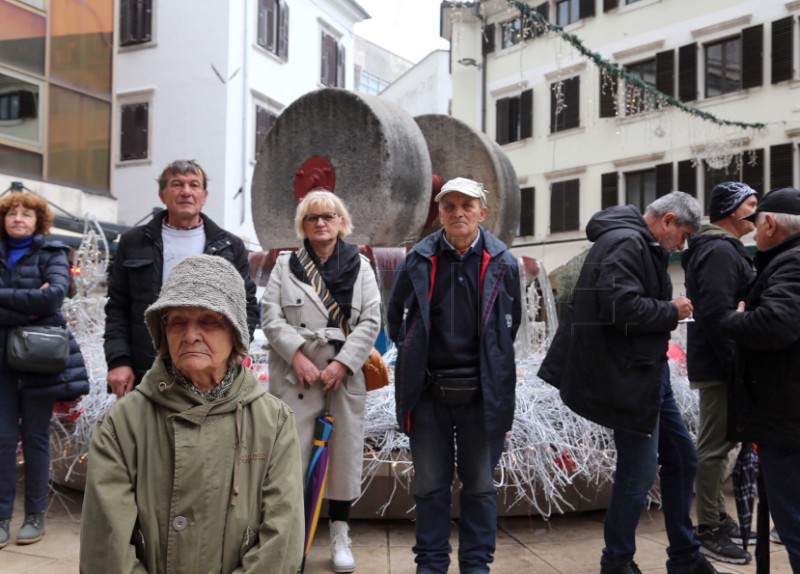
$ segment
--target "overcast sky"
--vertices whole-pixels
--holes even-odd
[[[355,33],[364,38],[415,63],[436,49],[447,49],[449,44],[439,36],[440,0],[356,0],[371,15],[371,19],[355,24]]]

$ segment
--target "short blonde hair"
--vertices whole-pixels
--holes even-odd
[[[353,229],[352,222],[349,212],[340,198],[330,191],[323,189],[314,189],[307,194],[300,202],[297,207],[295,218],[295,230],[299,239],[306,240],[306,234],[303,228],[303,222],[311,207],[321,206],[330,210],[342,217],[343,223],[339,232],[339,237],[349,236]]]

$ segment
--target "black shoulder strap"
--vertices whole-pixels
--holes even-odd
[[[340,307],[330,292],[314,262],[305,249],[301,248],[297,253],[298,259],[309,281],[309,283],[315,290],[329,313],[329,317],[335,324],[339,326],[346,336],[350,333],[349,325]]]

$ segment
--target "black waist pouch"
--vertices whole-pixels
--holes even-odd
[[[481,387],[480,372],[478,367],[462,367],[453,369],[441,369],[428,372],[428,385],[435,399],[446,406],[458,406],[472,403],[481,397]]]

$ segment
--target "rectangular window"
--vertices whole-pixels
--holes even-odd
[[[534,225],[535,219],[535,187],[520,188],[520,216],[517,236],[533,236],[535,229]]]
[[[625,173],[625,181],[626,203],[637,207],[643,214],[646,207],[656,199],[656,169],[645,170]]]
[[[0,26],[0,61],[40,75],[44,74],[45,52],[46,20],[44,16],[6,2],[0,2],[0,22],[7,22],[12,24]]]
[[[502,34],[501,46],[503,49],[508,48],[532,37],[533,35],[533,24],[531,20],[525,19],[519,17],[512,20],[505,22],[501,25],[501,36]]]
[[[496,141],[501,145],[532,137],[533,97],[533,93],[531,89],[523,91],[519,96],[498,99],[496,103]]]
[[[125,46],[136,45],[150,42],[152,39],[152,0],[120,0],[120,46]]]
[[[111,105],[107,102],[70,90],[50,85],[49,109],[48,168],[50,181],[81,188],[86,190],[109,191]]]
[[[625,115],[631,115],[654,110],[658,108],[658,98],[652,93],[648,92],[633,84],[626,83],[625,92]],[[626,66],[626,71],[630,74],[640,79],[649,86],[655,88],[656,80],[656,59],[654,58],[641,62]]]
[[[0,136],[37,146],[41,144],[40,101],[40,86],[12,76],[0,73]]]
[[[257,157],[264,139],[277,118],[277,114],[260,105],[256,104],[255,127],[255,145],[254,150],[256,158]]]
[[[555,5],[556,7],[556,24],[563,27],[578,21],[580,18],[580,0],[557,0]]]
[[[732,38],[705,46],[706,97],[712,97],[741,90],[742,86],[741,45],[741,37]]]
[[[282,0],[258,0],[257,29],[257,44],[285,61],[288,61],[288,32],[289,6]]]
[[[554,233],[575,230],[579,230],[579,179],[553,183],[551,189],[550,233]]]
[[[121,105],[120,156],[120,162],[147,159],[149,151],[149,104],[144,102]]]
[[[388,82],[362,69],[361,68],[359,76],[359,85],[358,92],[374,95],[377,95],[381,92],[388,86]]]
[[[580,78],[578,76],[551,84],[551,134],[580,126]]]
[[[343,46],[339,45],[338,40],[329,33],[323,30],[321,33],[321,52],[320,81],[324,86],[331,87],[345,87],[345,51]]]
[[[601,174],[601,209],[605,209],[609,207],[618,205],[619,201],[618,194],[618,188],[619,180],[616,172],[614,172]]]

